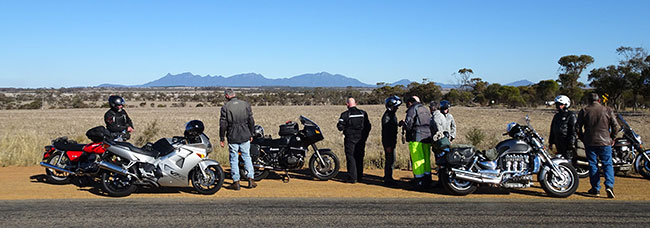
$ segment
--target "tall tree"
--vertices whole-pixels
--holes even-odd
[[[601,68],[593,69],[590,73],[588,77],[591,82],[590,85],[595,88],[598,93],[602,95],[604,94],[608,95],[609,104],[613,106],[617,111],[622,105],[621,99],[623,94],[628,87],[629,83],[625,78],[626,73],[627,69],[623,67],[611,65],[605,68]]]
[[[650,57],[645,49],[640,47],[635,48],[622,46],[616,49],[619,56],[623,57],[619,63],[619,67],[623,72],[625,74],[624,78],[628,81],[629,88],[631,89],[633,100],[633,107],[635,111],[638,105],[637,97],[643,92],[646,86],[646,79],[643,74],[643,71],[650,68],[650,62],[645,60]]]
[[[561,57],[557,62],[560,66],[559,70],[560,72],[558,81],[560,84],[561,93],[565,94],[573,99],[577,100],[581,99],[582,95],[582,91],[580,87],[585,85],[577,81],[582,73],[588,66],[594,62],[594,57],[587,55],[569,55]]]
[[[466,68],[461,68],[463,69],[459,69],[457,73],[457,81],[459,85],[461,90],[467,91],[471,89],[472,88],[471,83],[471,75],[474,73],[472,69]]]

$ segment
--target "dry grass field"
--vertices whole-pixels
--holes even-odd
[[[0,166],[24,166],[37,164],[40,160],[43,146],[48,145],[51,140],[59,136],[67,136],[80,142],[88,142],[84,134],[89,128],[103,124],[103,115],[106,109],[68,109],[64,110],[0,110]],[[551,109],[530,109],[526,110],[459,107],[452,107],[451,112],[457,121],[458,129],[458,139],[453,143],[466,143],[466,133],[473,128],[480,129],[486,136],[483,143],[478,146],[484,148],[494,145],[507,137],[500,135],[504,132],[507,123],[519,120],[527,114],[531,117],[533,126],[545,137],[547,136],[551,119],[554,113]],[[132,140],[142,135],[146,128],[155,122],[158,130],[152,137],[151,141],[161,137],[169,137],[175,135],[182,135],[184,123],[195,118],[201,120],[206,124],[207,134],[218,149],[209,156],[223,163],[227,163],[227,150],[218,147],[218,108],[213,107],[197,108],[126,108],[135,124],[135,130]],[[255,106],[253,110],[257,124],[263,125],[267,133],[277,137],[278,125],[290,120],[297,121],[300,114],[306,116],[320,125],[326,139],[318,144],[320,148],[331,148],[344,163],[343,135],[337,131],[335,125],[341,112],[345,110],[345,106]],[[366,167],[383,167],[383,150],[380,139],[380,119],[384,109],[382,105],[360,105],[359,108],[366,110],[369,114],[373,128],[366,149]],[[650,135],[650,118],[643,116],[627,116],[628,121],[637,132],[647,139]],[[398,166],[404,168],[408,161],[408,150],[406,145],[398,143]],[[403,119],[405,107],[401,106],[398,117]]]

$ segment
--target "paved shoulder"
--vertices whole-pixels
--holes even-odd
[[[128,227],[143,226],[273,226],[443,226],[447,227],[468,226],[589,226],[596,224],[603,226],[612,226],[641,227],[650,224],[650,206],[647,202],[593,201],[520,200],[450,199],[299,199],[284,198],[280,199],[112,199],[54,200],[0,201],[0,219],[5,227],[84,226],[124,226]]]

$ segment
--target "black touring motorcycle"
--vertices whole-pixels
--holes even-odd
[[[314,152],[309,160],[309,169],[314,176],[320,180],[328,180],[334,177],[338,174],[340,166],[339,158],[328,148],[317,148],[316,143],[324,139],[323,135],[319,126],[314,122],[304,116],[300,116],[299,119],[303,126],[303,130],[299,130],[297,123],[290,121],[280,126],[279,134],[280,138],[274,139],[270,136],[265,136],[263,127],[256,125],[253,140],[250,148],[251,158],[253,162],[254,170],[254,180],[259,181],[267,177],[272,170],[279,171],[284,171],[283,180],[286,184],[290,179],[288,173],[289,170],[294,170],[301,169],[304,165],[310,146]],[[240,172],[242,177],[246,177],[246,172],[243,161],[240,156]]]

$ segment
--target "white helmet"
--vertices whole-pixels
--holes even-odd
[[[570,98],[564,95],[558,95],[554,100],[555,103],[564,104],[566,109],[570,107]]]

